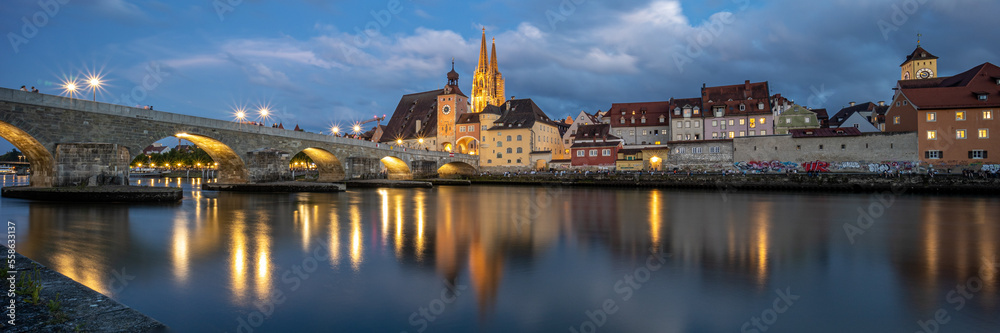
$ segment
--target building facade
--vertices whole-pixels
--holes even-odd
[[[489,106],[498,110],[499,114],[494,122],[482,124],[489,126],[485,132],[480,150],[480,165],[486,167],[522,167],[537,166],[538,158],[532,159],[531,154],[550,153],[563,149],[563,143],[559,125],[548,117],[531,99],[510,99],[498,107]],[[483,114],[493,114],[497,111],[484,111]]]
[[[820,128],[820,124],[817,115],[813,112],[799,105],[792,105],[792,107],[782,111],[776,119],[774,126],[775,134],[780,135],[788,134],[790,129]]]
[[[707,87],[702,88],[702,98],[705,134],[706,139],[728,139],[751,136],[762,136],[773,134],[773,114],[768,84],[767,82],[751,83],[748,79],[744,84],[727,86]]]
[[[614,135],[610,134],[611,128],[610,124],[596,124],[592,125],[586,125],[579,128],[573,144],[570,148],[571,152],[571,164],[575,167],[584,167],[615,168],[618,156],[618,152],[623,146],[623,140]]]
[[[667,136],[667,141],[695,141],[704,139],[703,117],[702,110],[702,102],[701,98],[695,98],[673,99],[670,100],[670,116],[671,128]]]
[[[460,137],[456,126],[460,118],[469,112],[469,99],[460,89],[458,83],[459,75],[453,68],[447,75],[447,84],[441,89],[405,95],[401,99],[387,124],[382,129],[378,142],[393,143],[397,145],[413,149],[420,149],[442,151],[462,151],[457,148],[456,142]]]
[[[669,101],[661,102],[613,103],[605,116],[610,126],[611,134],[622,139],[624,145],[654,145],[669,141],[670,124],[669,119]]]

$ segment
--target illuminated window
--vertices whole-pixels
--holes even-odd
[[[926,116],[926,121],[929,122],[935,122],[936,120],[936,112],[928,112]]]
[[[730,139],[735,138],[735,132],[731,131],[729,133],[728,131],[728,136]]]
[[[977,136],[981,139],[988,139],[989,137],[989,129],[979,129],[978,132],[979,135]]]
[[[718,134],[717,132],[713,132],[712,134],[712,138],[718,138]]]
[[[956,114],[956,120],[961,121],[967,120],[966,119],[966,112],[964,111],[957,111]]]
[[[895,116],[893,119],[893,124],[900,124],[900,116]]]
[[[761,130],[760,133],[760,135],[764,136],[767,135],[767,131],[765,130]]]
[[[936,140],[937,138],[937,131],[933,130],[928,130],[927,133],[927,139],[930,140]]]
[[[718,121],[717,120],[713,120],[712,122],[712,126],[715,127],[719,126],[718,125]]]
[[[956,130],[956,138],[959,139],[966,139],[967,137],[966,133],[967,134],[965,129],[958,129],[960,130]]]
[[[756,118],[750,118],[749,120],[750,128],[755,128],[756,126]]]
[[[740,119],[739,121],[739,125],[745,125],[745,119]]]
[[[733,126],[734,124],[734,122],[731,118],[728,122],[729,127],[730,126]]]
[[[762,125],[766,124],[766,118],[760,118],[759,123]]]
[[[749,130],[749,135],[752,136],[756,136],[756,132],[755,130],[751,130],[750,132]]]
[[[993,119],[992,114],[992,110],[986,110],[984,111],[983,112],[983,120],[991,120]]]
[[[739,134],[740,137],[744,137],[745,135],[745,131],[740,131]]]

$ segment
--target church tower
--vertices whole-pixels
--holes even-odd
[[[491,53],[488,57],[487,54],[485,28],[484,27],[481,42],[481,50],[478,65],[473,78],[472,103],[472,112],[480,112],[488,105],[501,105],[505,100],[505,86],[503,77],[498,68],[495,44],[495,38],[493,41]]]
[[[937,57],[931,54],[921,47],[919,38],[918,37],[917,47],[911,54],[907,56],[905,61],[900,65],[901,69],[901,80],[926,79],[937,77]]]
[[[441,151],[453,152],[455,150],[456,134],[456,124],[460,116],[468,112],[468,98],[460,91],[458,82],[459,75],[454,68],[454,59],[452,62],[452,69],[447,75],[448,82],[441,91],[441,94],[437,96],[437,131],[436,150]]]

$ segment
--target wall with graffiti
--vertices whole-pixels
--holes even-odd
[[[786,161],[771,160],[773,161],[747,161],[735,162],[734,166],[737,170],[757,173],[790,172],[794,171],[817,172],[850,172],[873,173],[900,172],[909,173],[918,171],[919,164],[913,161],[894,161],[872,162],[861,161],[855,162],[829,162],[820,160],[801,163]]]

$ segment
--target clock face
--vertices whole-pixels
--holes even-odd
[[[933,75],[933,71],[927,68],[922,68],[924,69],[920,69],[917,73],[917,76],[922,79],[926,79],[932,77]]]
[[[450,113],[450,106],[446,105],[444,107],[443,105],[442,113],[446,115]]]

